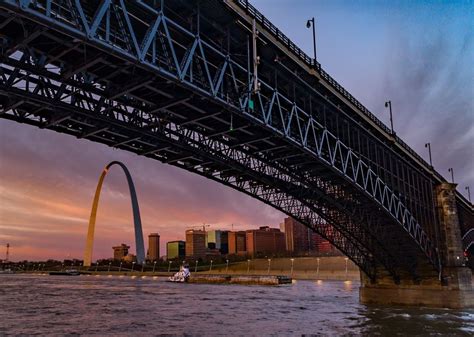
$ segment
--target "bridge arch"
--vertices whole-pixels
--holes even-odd
[[[144,248],[143,235],[140,215],[138,201],[133,181],[129,171],[125,165],[118,161],[113,161],[106,165],[102,172],[97,185],[90,216],[86,244],[84,255],[84,266],[90,266],[92,261],[92,256],[94,237],[96,218],[100,194],[105,177],[112,166],[117,165],[121,167],[126,177],[130,193],[131,202],[133,213],[135,237],[137,262],[139,263],[143,263],[145,259]]]
[[[466,232],[462,238],[463,246],[464,250],[467,251],[474,245],[474,228],[471,228],[470,230]]]

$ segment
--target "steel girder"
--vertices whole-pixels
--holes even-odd
[[[432,243],[404,204],[359,156],[346,146],[316,120],[293,102],[266,83],[261,81],[261,90],[255,94],[248,91],[253,77],[243,66],[202,39],[166,17],[163,12],[150,7],[144,1],[134,4],[154,18],[147,25],[146,33],[141,36],[136,36],[128,11],[129,2],[119,2],[103,1],[93,14],[86,14],[80,1],[71,4],[70,17],[56,14],[62,2],[48,1],[31,3],[27,1],[7,1],[8,8],[19,11],[44,24],[48,22],[60,31],[84,40],[107,53],[116,54],[127,60],[132,60],[151,72],[180,85],[199,95],[206,97],[224,109],[264,128],[302,151],[310,158],[322,164],[333,174],[339,175],[352,184],[349,200],[368,199],[389,216],[387,222],[395,222],[411,236],[435,267],[439,269],[439,259]],[[146,126],[147,130],[159,131],[164,125],[151,112],[165,111],[171,113],[167,104],[158,107],[148,107],[143,102],[141,109],[112,100],[121,96],[132,99],[130,92],[143,85],[146,81],[131,84],[124,90],[101,96],[98,102],[94,96],[98,86],[92,83],[101,81],[79,68],[62,76],[63,81],[37,79],[13,83],[18,74],[26,75],[17,68],[13,67],[2,72],[2,91],[11,93],[21,85],[38,82],[35,88],[26,88],[28,94],[8,107],[12,107],[37,95],[56,100],[56,104],[63,103],[70,104],[76,108],[92,108],[96,114],[105,113],[114,118],[129,125],[140,125],[140,120],[153,119],[153,123]],[[295,192],[289,192],[278,184],[274,185],[272,194],[287,193],[313,212],[323,213],[322,209],[308,206],[316,203],[313,196],[307,202],[300,196],[302,188]],[[311,225],[310,221],[304,221],[304,216],[293,214],[290,208],[284,208],[261,197],[262,193],[253,190],[251,194],[298,218],[307,225]],[[56,115],[46,123],[53,128],[71,117],[71,113]],[[169,26],[180,32],[188,42],[185,48],[171,36]],[[369,244],[353,227],[347,229],[353,232],[353,243],[359,242],[358,250],[363,251],[359,243]],[[347,249],[342,249],[371,276],[370,268]],[[106,131],[105,127],[80,132],[82,137],[91,137]],[[91,87],[86,90],[71,87],[71,77]],[[152,143],[152,148],[144,152],[154,155],[161,151]],[[319,181],[314,177],[305,177],[306,181],[314,184],[303,188],[308,189]],[[28,118],[26,111],[14,110],[23,118]],[[116,26],[107,17],[113,14],[117,17]],[[249,106],[249,100],[256,102],[253,110]],[[32,73],[41,71],[35,63]],[[370,260],[371,253],[365,253],[366,262]],[[390,263],[382,263],[385,268],[391,269]],[[116,144],[124,144],[132,140],[124,140]],[[41,117],[38,121],[42,126],[44,121]],[[183,165],[178,156],[177,165]],[[234,184],[235,188],[243,190],[241,186]],[[118,115],[114,109],[122,110]],[[29,117],[37,118],[33,112]],[[333,198],[333,209],[337,204]],[[24,52],[22,56],[32,57]],[[221,178],[222,183],[230,183]],[[348,207],[346,202],[341,208]],[[321,234],[328,233],[320,229]],[[58,86],[54,91],[52,85]],[[114,35],[116,40],[110,41]],[[379,255],[378,260],[384,261]]]

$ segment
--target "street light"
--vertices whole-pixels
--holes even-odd
[[[98,262],[97,260],[96,265],[95,272],[97,272],[99,263]]]
[[[169,261],[168,272],[170,272],[170,268],[171,268],[172,261]],[[155,264],[156,266],[156,262],[155,260]]]
[[[454,183],[454,172],[453,168],[448,168],[448,172],[452,173],[451,174],[452,179],[452,183]]]
[[[228,272],[229,262],[228,258],[227,260],[226,258],[226,274]]]
[[[209,271],[212,271],[212,268],[213,260],[210,260],[210,267]]]
[[[195,272],[197,272],[198,264],[198,260],[196,260],[195,268]]]
[[[250,259],[247,259],[247,274],[249,274],[250,264]]]
[[[308,30],[312,25],[313,31],[313,40],[314,58],[315,63],[314,65],[316,66],[317,59],[316,46],[316,40],[315,23],[315,19],[314,17],[311,19],[307,20],[306,28],[307,26]]]
[[[112,262],[109,262],[108,268],[108,272],[110,272],[110,270]]]
[[[425,148],[428,148],[429,156],[430,165],[431,167],[433,166],[432,161],[431,146],[431,144],[430,143],[426,143],[425,146]]]
[[[134,261],[133,260],[132,265],[131,273],[133,273],[134,269],[134,265],[137,263]]]
[[[267,274],[270,274],[271,264],[271,259],[268,259],[268,269]]]
[[[123,263],[121,260],[119,268],[119,272],[120,274],[122,267],[122,263]]]
[[[393,124],[392,107],[391,102],[390,100],[385,102],[385,107],[387,108],[388,106],[390,114],[391,131],[392,135],[394,135],[395,134]]]
[[[470,188],[471,187],[467,186],[465,188],[467,191],[468,195],[468,199],[471,203],[470,189]]]
[[[291,276],[293,276],[294,264],[294,258],[289,259],[291,260]]]

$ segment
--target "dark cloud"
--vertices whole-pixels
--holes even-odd
[[[452,166],[455,171],[455,179],[460,185],[459,190],[464,193],[464,186],[473,185],[474,179],[474,89],[472,60],[474,59],[472,33],[468,30],[459,32],[460,36],[453,39],[440,28],[427,31],[424,35],[393,32],[391,48],[387,52],[385,80],[380,96],[392,99],[396,132],[424,158],[428,159],[424,143],[431,142],[434,166],[443,175],[450,178],[447,169]]]

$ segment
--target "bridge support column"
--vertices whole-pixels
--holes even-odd
[[[474,289],[472,283],[472,271],[465,266],[455,192],[456,184],[443,183],[436,187],[437,205],[440,230],[440,253],[443,267],[440,277],[435,277],[430,273],[424,276],[421,271],[421,282],[415,282],[411,279],[402,279],[399,284],[395,284],[391,277],[379,277],[374,283],[361,272],[360,302],[366,304],[376,304],[409,305],[454,308],[474,307]]]

